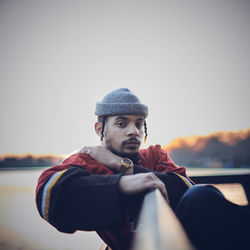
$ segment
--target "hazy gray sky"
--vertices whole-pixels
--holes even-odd
[[[84,146],[99,143],[93,128],[95,103],[111,90],[122,87],[127,87],[140,97],[141,101],[149,106],[148,126],[149,136],[147,144],[168,144],[174,137],[198,134],[206,134],[216,131],[245,129],[250,127],[249,105],[250,81],[250,1],[242,0],[179,1],[135,0],[118,1],[92,0],[66,1],[0,0],[0,114],[1,118],[0,141],[0,153],[45,153],[66,154]]]

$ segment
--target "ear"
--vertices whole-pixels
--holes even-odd
[[[102,124],[103,123],[97,122],[95,124],[95,130],[98,136],[101,138]]]

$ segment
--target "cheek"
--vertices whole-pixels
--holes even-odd
[[[114,144],[118,147],[120,147],[122,142],[124,138],[123,134],[119,131],[118,133],[114,133],[112,136],[112,140]]]
[[[105,138],[106,144],[110,145],[117,150],[119,150],[121,146],[122,142],[122,137],[123,139],[122,135],[123,136],[120,131],[116,131],[112,130],[112,131],[107,130],[106,132],[105,130]]]
[[[144,135],[144,130],[142,128],[139,133],[139,137],[142,138]]]

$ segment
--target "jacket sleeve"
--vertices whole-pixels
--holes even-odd
[[[156,146],[151,146],[147,149],[146,150],[142,150],[141,156],[144,163],[146,169],[150,169],[152,171],[160,173],[167,173],[172,172],[180,175],[184,177],[190,182],[193,184],[195,183],[187,176],[185,167],[180,167],[173,162],[170,157],[167,151],[162,149],[160,145],[154,145]],[[146,171],[141,169],[143,168],[138,168],[133,171],[138,174],[138,171]]]
[[[41,216],[60,231],[68,233],[72,233],[77,230],[83,230],[87,231],[94,230],[103,230],[109,228],[120,226],[123,224],[123,217],[121,205],[121,195],[118,187],[118,183],[121,175],[101,175],[93,174],[79,167],[73,167],[56,172],[48,178],[46,182],[38,188],[36,199],[37,207]]]
[[[175,211],[175,209],[179,201],[183,195],[190,187],[194,185],[189,179],[177,173],[173,172],[170,171],[165,173],[161,173],[156,171],[153,171],[138,165],[134,165],[134,174],[143,173],[153,172],[165,185],[167,192],[170,205]]]

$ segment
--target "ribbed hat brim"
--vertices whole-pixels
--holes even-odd
[[[108,104],[98,102],[96,105],[95,115],[100,116],[106,116],[124,114],[130,114],[141,115],[145,117],[147,117],[148,113],[148,108],[146,105],[139,103],[106,103]]]

